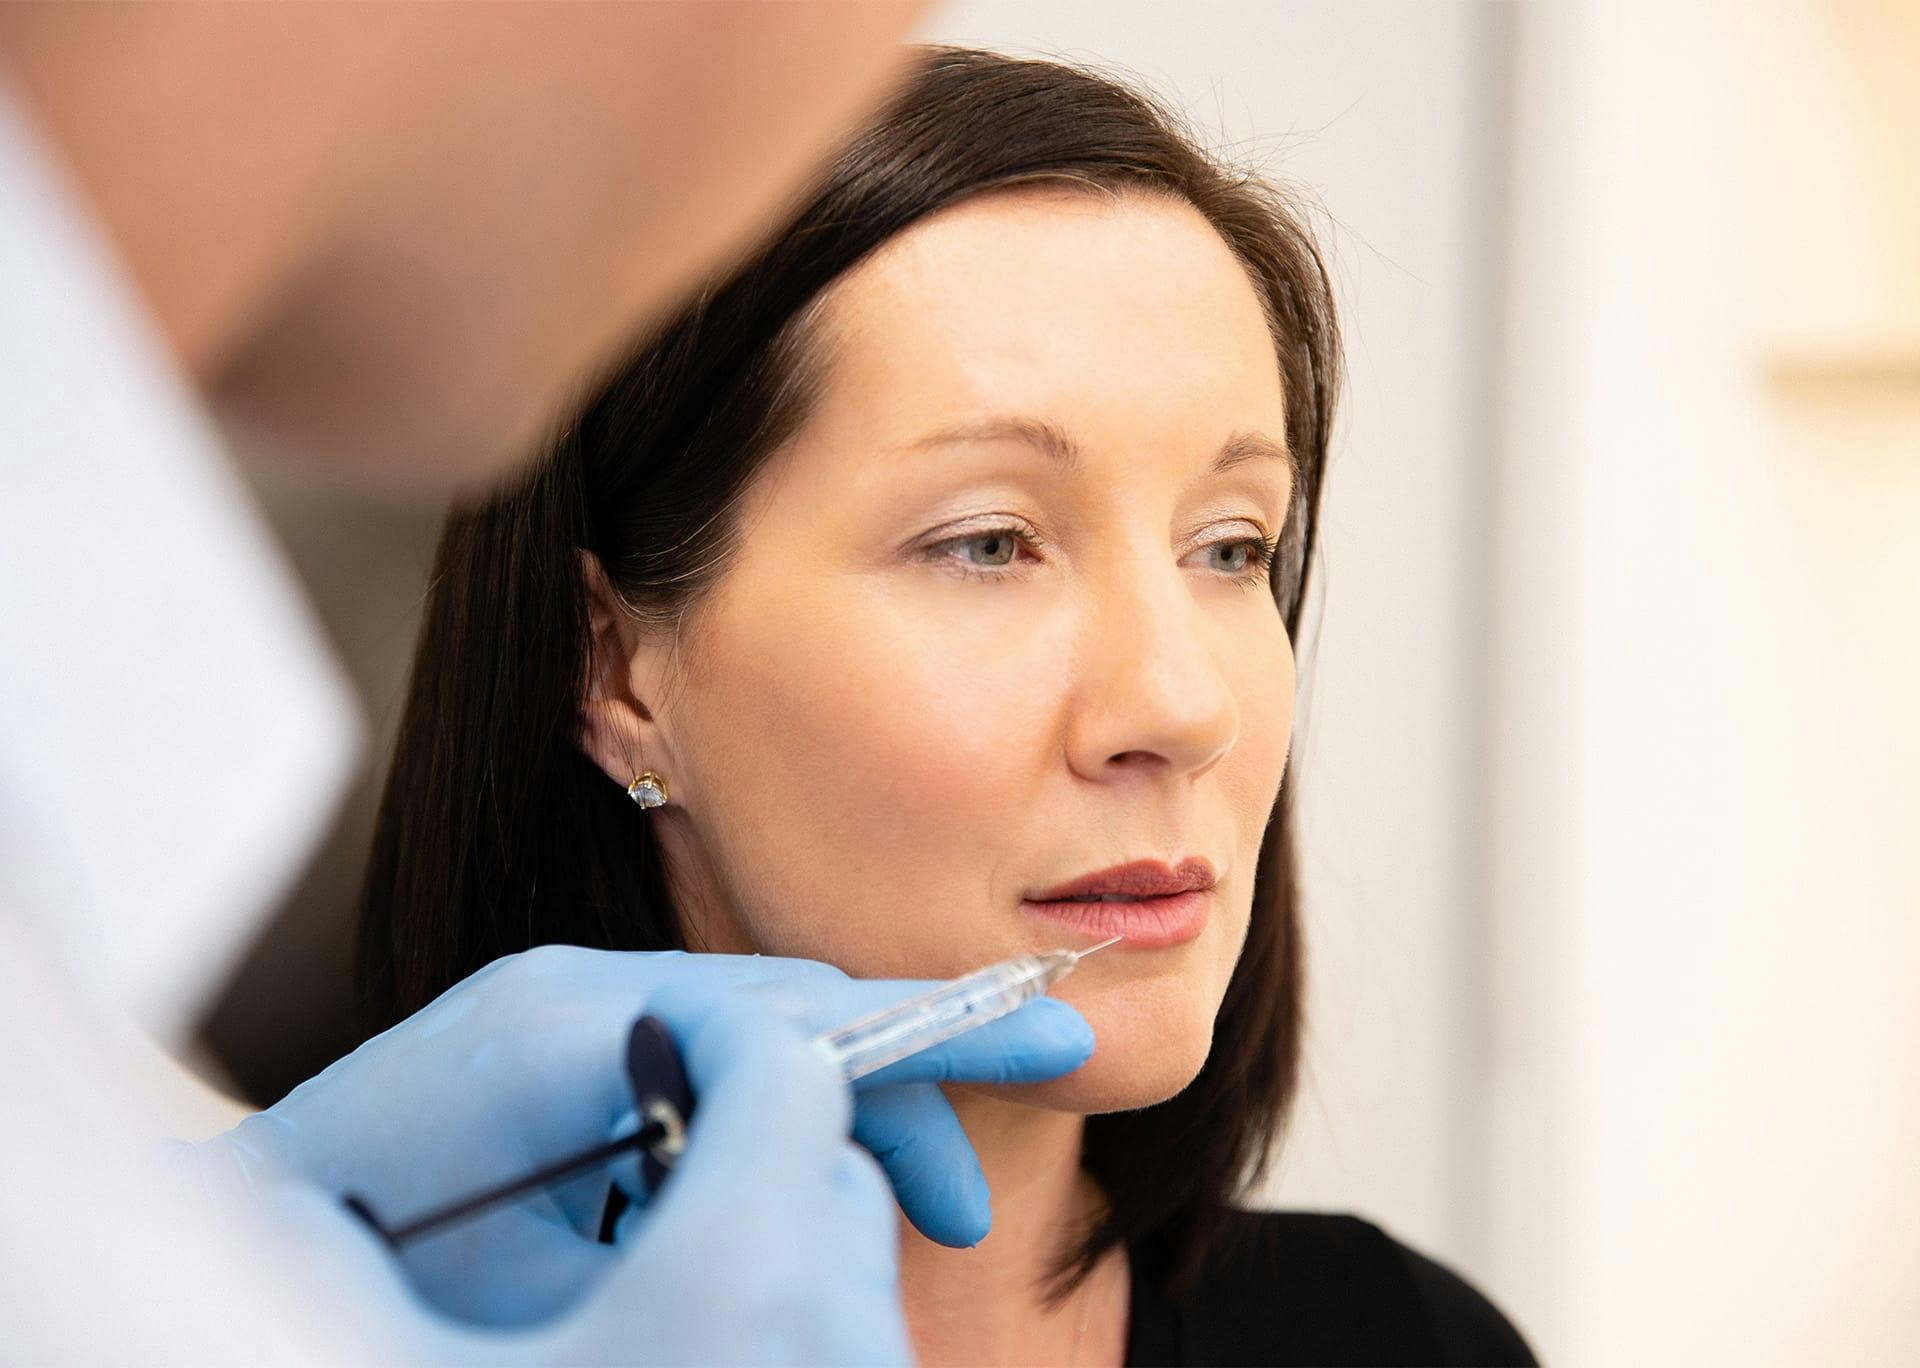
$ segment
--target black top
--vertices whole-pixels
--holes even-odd
[[[1234,1240],[1221,1242],[1224,1256],[1188,1296],[1172,1302],[1159,1291],[1166,1262],[1154,1237],[1131,1245],[1132,1287],[1126,1359],[1128,1365],[1537,1365],[1537,1360],[1512,1324],[1484,1296],[1451,1271],[1394,1239],[1378,1227],[1354,1216],[1303,1212],[1234,1212]]]

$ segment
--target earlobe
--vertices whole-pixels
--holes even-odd
[[[630,739],[635,719],[630,709],[616,700],[588,698],[582,701],[575,738],[580,750],[612,780],[624,789],[636,771],[627,756],[637,753]]]

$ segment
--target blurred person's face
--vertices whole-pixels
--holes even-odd
[[[639,5],[185,5],[0,7],[0,51],[142,286],[162,330],[232,425],[278,448],[397,484],[470,483],[531,450],[542,427],[620,346],[725,259],[750,247],[818,158],[884,93],[905,53],[899,41],[925,0],[814,4],[767,0],[661,0]]]
[[[908,229],[831,288],[825,313],[826,390],[817,410],[749,487],[738,555],[671,644],[630,643],[629,687],[648,709],[637,761],[668,776],[673,804],[651,812],[692,946],[820,958],[857,976],[950,977],[1019,952],[1089,945],[1128,925],[1134,938],[1099,953],[1054,991],[1086,1014],[1099,1040],[1094,1060],[1071,1077],[1019,1091],[1022,1100],[1084,1112],[1140,1107],[1179,1092],[1205,1062],[1216,1014],[1247,931],[1257,856],[1288,756],[1294,682],[1293,653],[1259,553],[1282,529],[1292,485],[1286,460],[1262,454],[1213,470],[1229,439],[1259,435],[1284,448],[1286,415],[1275,353],[1253,285],[1225,244],[1191,207],[1143,197],[1027,189],[984,195]],[[1193,916],[1156,904],[1035,906],[1034,898],[1080,876],[1139,861],[1204,861],[1216,878]],[[928,435],[1013,419],[1050,426],[1078,450],[1074,468],[1018,432],[923,444]],[[630,747],[600,731],[588,747],[623,786]]]

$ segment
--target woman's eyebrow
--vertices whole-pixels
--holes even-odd
[[[982,441],[1015,440],[1030,444],[1066,472],[1073,473],[1082,469],[1081,449],[1067,432],[1049,420],[1019,416],[999,416],[955,425],[920,438],[907,446],[906,451],[919,451],[945,445]],[[1260,432],[1242,431],[1230,435],[1212,460],[1212,473],[1223,473],[1245,462],[1256,460],[1279,460],[1287,466],[1290,478],[1298,479],[1297,464],[1287,446]]]

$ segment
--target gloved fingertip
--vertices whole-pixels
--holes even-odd
[[[977,1212],[973,1214],[969,1222],[969,1238],[964,1248],[976,1248],[991,1232],[992,1216],[990,1202],[983,1187],[980,1197]]]
[[[974,1164],[964,1183],[964,1190],[956,1201],[955,1238],[952,1248],[975,1248],[990,1232],[992,1223],[991,1192],[983,1173]]]
[[[985,1179],[976,1170],[967,1186],[967,1191],[957,1204],[953,1248],[974,1248],[990,1233],[992,1221],[990,1195]]]
[[[958,1204],[957,1208],[925,1213],[913,1222],[920,1233],[936,1243],[952,1249],[968,1249],[977,1247],[991,1230],[991,1212],[983,1197],[979,1201],[968,1200]]]
[[[987,1182],[969,1148],[963,1153],[948,1154],[940,1164],[929,1165],[924,1160],[908,1168],[896,1160],[887,1170],[902,1211],[921,1234],[939,1245],[955,1249],[976,1247],[987,1235],[991,1226],[991,1199]]]

